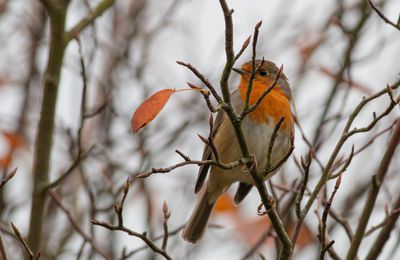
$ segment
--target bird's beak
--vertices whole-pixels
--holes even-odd
[[[241,75],[245,74],[243,73],[245,72],[241,69],[236,68],[232,68],[232,70]]]

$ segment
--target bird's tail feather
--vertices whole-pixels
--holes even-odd
[[[210,217],[213,208],[215,204],[215,202],[211,197],[209,193],[205,190],[201,195],[201,197],[198,202],[190,218],[185,227],[182,235],[183,239],[189,242],[193,243],[197,243],[204,236],[208,221]]]

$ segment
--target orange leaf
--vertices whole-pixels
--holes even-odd
[[[296,245],[297,245],[299,249],[301,249],[306,246],[307,246],[316,242],[316,241],[315,237],[310,229],[306,223],[304,223],[300,229],[298,237],[296,241]],[[292,224],[288,232],[289,236],[291,236],[295,228],[295,224]]]
[[[237,221],[236,231],[238,232],[239,236],[250,248],[254,246],[258,243],[260,239],[267,230],[271,228],[271,223],[267,217],[258,217],[250,220],[236,219]],[[274,242],[274,238],[268,237],[264,242],[265,245],[270,245]]]
[[[246,243],[249,247],[255,246],[268,230],[271,228],[271,224],[268,218],[264,217],[257,217],[259,218],[249,220],[237,219],[237,223],[236,230],[240,236]],[[298,237],[296,241],[296,245],[298,249],[303,249],[303,248],[316,242],[315,237],[310,229],[307,224],[304,223],[301,228]],[[268,246],[272,245],[276,241],[272,237],[266,238],[263,245]],[[291,236],[294,230],[296,224],[294,222],[289,228],[288,235]]]
[[[227,193],[223,193],[219,198],[217,201],[214,209],[216,213],[219,213],[231,211],[234,211],[238,208],[234,206],[231,196]]]
[[[137,133],[140,129],[144,127],[152,121],[158,114],[166,104],[172,94],[176,92],[175,89],[164,89],[157,92],[151,96],[146,99],[136,110],[133,115],[131,122],[131,128],[134,133]]]
[[[10,153],[7,154],[0,158],[0,168],[4,168],[2,169],[8,168],[12,161],[12,157]]]
[[[20,135],[14,132],[4,132],[2,133],[10,145],[11,148],[14,149],[20,147],[24,145],[24,138]]]

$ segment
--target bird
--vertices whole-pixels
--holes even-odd
[[[266,167],[269,143],[275,127],[279,121],[284,120],[276,133],[270,158],[270,165],[274,165],[281,161],[290,151],[294,142],[294,122],[291,108],[292,94],[287,78],[272,61],[256,59],[254,68],[255,72],[249,102],[250,106],[256,103],[264,93],[275,81],[275,85],[269,93],[264,97],[255,110],[242,119],[242,129],[250,151],[257,163],[259,169]],[[212,210],[218,199],[232,184],[239,182],[234,198],[235,205],[239,204],[246,196],[254,185],[253,180],[245,166],[226,170],[214,165],[200,165],[198,177],[195,187],[195,193],[200,193],[197,203],[183,231],[182,236],[185,241],[195,244],[199,242],[204,236]],[[243,157],[232,123],[224,111],[220,110],[216,117],[211,135],[215,150],[220,162],[227,163],[239,160]],[[231,94],[231,102],[236,113],[242,111],[246,98],[246,94],[253,68],[253,60],[246,62],[239,68],[231,69],[240,74],[240,81],[238,86]],[[208,143],[204,148],[202,160],[216,159],[212,148]],[[265,180],[270,178],[278,169],[271,173],[261,177]],[[210,169],[209,177],[206,182],[207,174]]]

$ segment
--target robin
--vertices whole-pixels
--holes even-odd
[[[291,92],[287,77],[281,72],[274,88],[264,98],[257,108],[245,117],[242,122],[242,126],[250,151],[255,157],[259,169],[265,169],[267,162],[267,156],[270,139],[276,125],[283,118],[282,124],[278,131],[274,141],[270,159],[270,165],[275,165],[287,154],[294,140],[294,124],[290,106],[291,98]],[[206,183],[204,184],[210,165],[204,165],[200,167],[194,193],[201,191],[200,198],[183,232],[183,239],[192,243],[196,243],[203,237],[212,210],[219,196],[229,188],[235,181],[239,183],[234,199],[236,205],[242,201],[254,185],[253,180],[246,169],[239,167],[229,170],[225,170],[215,166],[211,166],[210,174]],[[228,163],[241,159],[242,155],[232,124],[224,111],[220,111],[216,118],[212,135],[219,159],[223,163]],[[255,104],[266,89],[272,85],[278,74],[279,69],[272,61],[256,60],[255,68],[259,67],[253,81],[249,104]],[[252,60],[243,64],[241,69],[232,69],[241,75],[239,87],[231,93],[232,104],[236,112],[241,111],[246,99],[246,94],[252,70]],[[214,157],[211,147],[206,145],[203,152],[203,160],[208,160]],[[271,177],[273,173],[263,176],[265,180]]]

